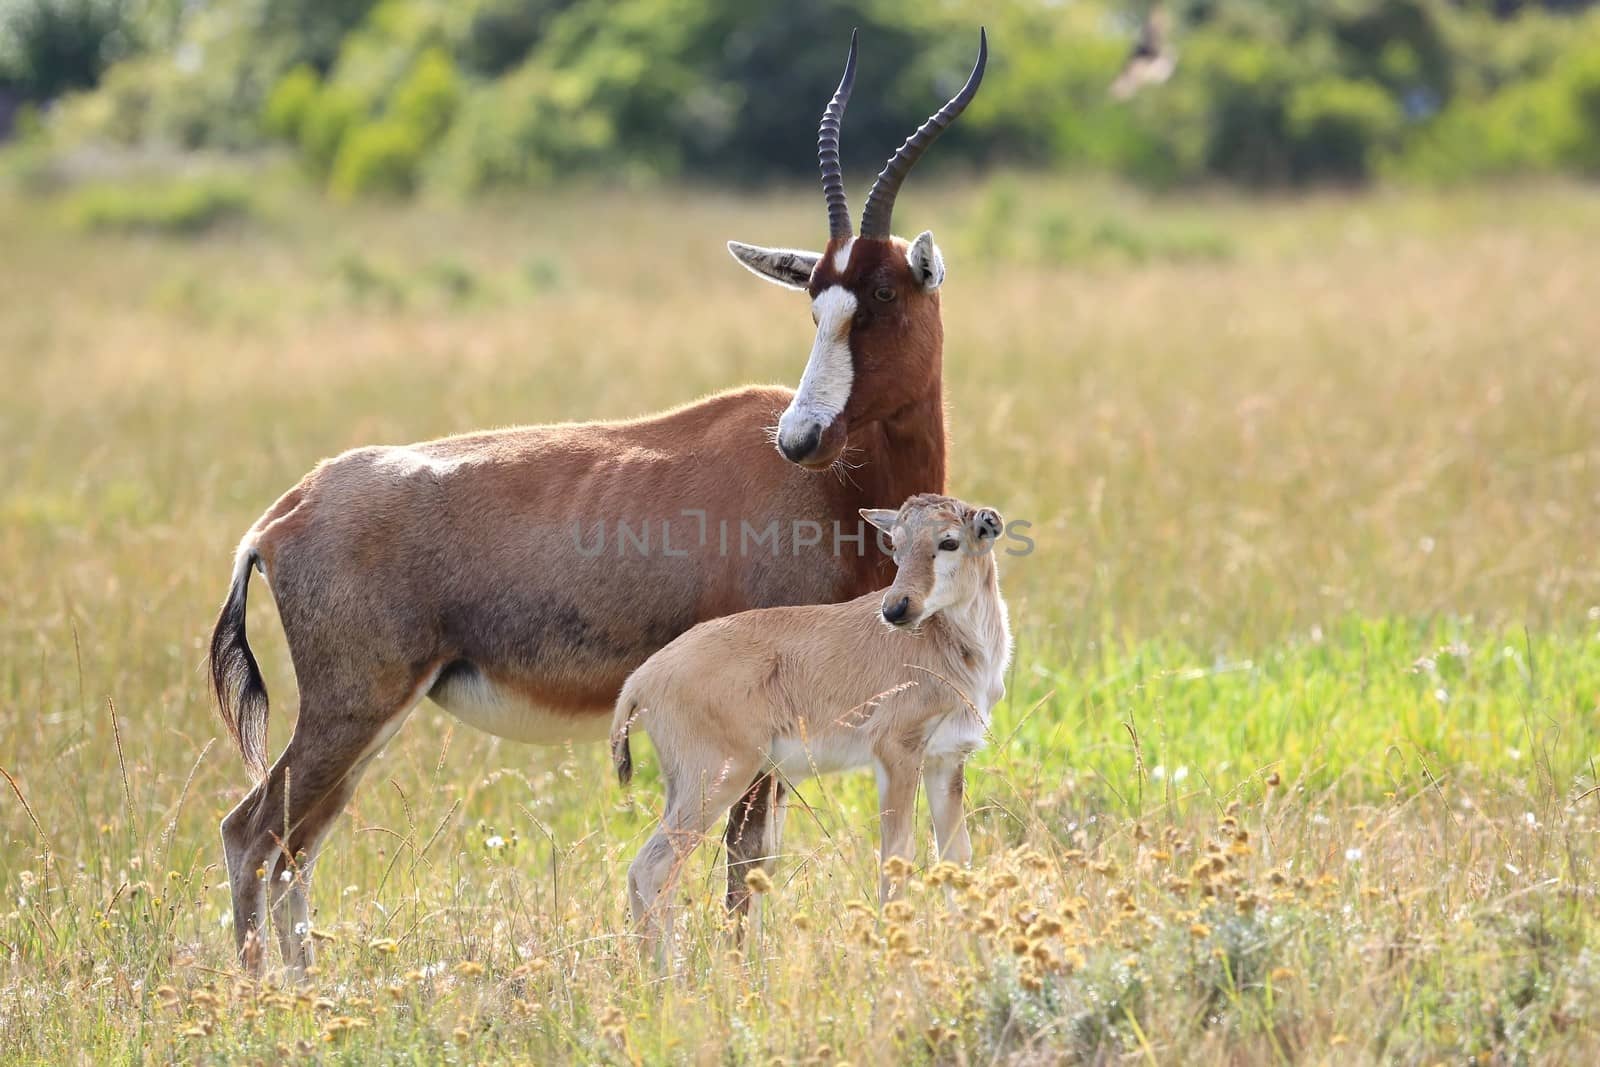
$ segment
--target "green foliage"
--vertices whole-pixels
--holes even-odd
[[[541,37],[550,17],[566,4],[562,0],[483,0],[474,5],[460,47],[460,60],[463,67],[474,75],[485,78],[498,77],[520,64]]]
[[[97,63],[136,40],[147,48],[113,65],[94,92],[66,102],[51,118],[50,139],[60,149],[91,141],[242,150],[276,137],[292,145],[320,182],[340,171],[339,194],[433,186],[463,192],[587,175],[657,178],[687,173],[743,180],[814,174],[811,131],[838,78],[843,41],[859,26],[863,58],[847,125],[846,168],[864,175],[958,84],[972,56],[972,28],[985,23],[994,48],[985,90],[927,163],[929,169],[998,160],[1114,172],[1157,187],[1217,180],[1257,186],[1364,181],[1378,173],[1435,180],[1536,171],[1600,169],[1600,76],[1589,56],[1600,55],[1600,10],[1577,14],[1527,4],[1512,18],[1486,6],[1423,0],[1254,0],[1169,6],[1176,73],[1122,101],[1108,94],[1139,28],[1131,6],[1104,0],[1052,6],[1028,0],[955,0],[939,5],[770,0],[221,0],[198,6],[149,0],[135,26],[110,34]],[[23,0],[17,10],[121,12],[116,0]],[[0,81],[17,79],[15,61],[0,60]],[[99,67],[61,84],[89,85]]]
[[[128,28],[124,3],[119,0],[9,0],[0,6],[0,86],[11,85],[33,100],[48,100],[66,91],[94,86],[103,70],[128,46]]]
[[[462,82],[449,51],[437,42],[443,32],[435,7],[390,0],[374,9],[370,21],[348,39],[327,79],[320,79],[309,65],[298,66],[283,76],[267,100],[262,121],[268,131],[297,143],[310,172],[330,179],[330,190],[347,198],[370,192],[404,194],[415,187],[423,156],[451,126],[463,95]]]
[[[1545,78],[1512,86],[1481,102],[1457,104],[1439,117],[1415,141],[1396,167],[1400,173],[1441,181],[1461,180],[1557,170],[1579,132],[1569,95],[1557,80]]]
[[[1530,78],[1513,82],[1489,94],[1459,100],[1417,136],[1395,169],[1400,173],[1440,181],[1560,171],[1593,172],[1600,168],[1600,52],[1600,22],[1591,20],[1577,37],[1578,43]]]
[[[1204,149],[1203,164],[1206,171],[1249,183],[1281,182],[1293,176],[1290,139],[1287,134],[1286,106],[1296,80],[1304,74],[1305,66],[1272,42],[1224,42],[1211,42],[1208,52],[1196,47],[1197,55],[1188,70],[1209,75],[1205,80],[1209,134]]]
[[[616,125],[605,116],[583,106],[572,79],[554,75],[539,68],[523,68],[470,101],[445,142],[436,171],[449,186],[467,191],[493,186],[547,181],[564,171],[596,169],[613,154],[617,144]]]
[[[237,150],[259,146],[269,134],[264,119],[266,99],[287,72],[302,64],[324,71],[349,31],[366,17],[373,0],[231,0],[176,7],[166,0],[153,0],[145,6],[134,36],[161,47],[133,55],[109,68],[95,92],[61,99],[52,120],[52,137],[61,150],[110,141],[116,144]]]
[[[315,174],[326,175],[333,167],[347,132],[361,120],[363,109],[360,101],[351,93],[336,87],[326,87],[308,105],[299,127],[299,142],[307,165]]]
[[[424,53],[395,91],[383,116],[363,122],[357,117],[360,109],[353,95],[335,84],[324,94],[335,102],[318,132],[320,152],[333,154],[329,190],[342,199],[371,194],[406,195],[415,189],[426,150],[448,128],[459,102],[460,91],[454,66],[448,55],[436,49]]]
[[[289,71],[276,85],[267,100],[263,121],[268,133],[294,141],[301,137],[307,117],[317,104],[321,81],[310,64],[300,64]]]
[[[417,130],[397,119],[385,118],[353,127],[342,140],[331,174],[329,188],[338,197],[348,199],[369,194],[406,195],[414,189],[425,143]]]
[[[193,235],[223,222],[247,216],[251,209],[250,197],[244,189],[235,183],[212,180],[191,180],[183,182],[142,185],[123,184],[86,187],[71,194],[64,205],[67,217],[80,228],[97,231],[137,232],[170,235]]]
[[[1564,71],[1564,80],[1571,99],[1576,127],[1574,140],[1568,147],[1567,159],[1576,167],[1590,173],[1600,172],[1600,53],[1589,48],[1572,56]]]
[[[1328,176],[1353,180],[1366,179],[1372,171],[1376,152],[1394,138],[1402,124],[1400,110],[1392,97],[1374,84],[1338,78],[1330,78],[1296,87],[1289,98],[1285,119],[1293,148],[1292,165],[1296,176]]]
[[[461,88],[456,69],[449,55],[441,49],[433,48],[423,54],[410,73],[394,92],[389,112],[392,117],[415,132],[425,145],[432,143],[449,128],[461,99]]]

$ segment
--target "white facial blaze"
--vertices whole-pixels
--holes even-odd
[[[847,272],[855,238],[850,236],[845,242],[834,254],[834,266],[837,273],[842,275]]]
[[[845,408],[853,385],[853,369],[849,339],[850,328],[857,306],[854,294],[838,285],[821,292],[812,302],[817,329],[813,348],[797,392],[779,421],[779,444],[799,446],[815,431],[824,431]]]

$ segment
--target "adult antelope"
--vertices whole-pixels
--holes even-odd
[[[841,81],[822,118],[818,146],[831,235],[822,253],[729,244],[739,262],[771,282],[808,292],[818,329],[799,388],[745,387],[637,421],[537,426],[461,435],[409,446],[360,448],[320,464],[257,519],[238,547],[229,591],[213,631],[209,667],[223,718],[256,783],[221,823],[237,945],[248,968],[263,967],[261,932],[270,908],[286,964],[297,970],[310,964],[308,880],[321,843],[368,764],[425,695],[470,725],[511,739],[550,744],[606,737],[615,697],[627,675],[653,652],[699,621],[759,606],[839,601],[888,584],[893,566],[868,537],[813,540],[811,530],[857,529],[860,507],[944,488],[945,470],[939,292],[946,268],[929,232],[908,243],[889,232],[894,199],[911,167],[976,94],[986,63],[986,39],[980,34],[979,59],[964,88],[896,150],[871,190],[858,236],[852,235],[839,162],[839,129],[855,73],[855,36]],[[300,690],[299,717],[287,748],[267,765],[267,696],[244,630],[250,569],[260,570],[274,596]],[[743,871],[766,852],[765,833],[782,806],[781,788],[770,779],[753,783],[728,835],[730,908],[743,909]],[[594,553],[592,530],[615,527],[617,544]],[[822,473],[847,454],[850,467],[841,477]],[[751,551],[745,528],[759,532]]]
[[[630,727],[642,727],[654,741],[666,789],[666,809],[660,826],[629,868],[629,896],[635,920],[650,942],[671,931],[671,888],[682,865],[706,831],[743,793],[745,783],[767,768],[787,783],[822,773],[872,766],[878,777],[882,858],[910,858],[918,778],[926,787],[940,858],[965,863],[972,853],[963,818],[964,760],[985,742],[990,711],[1003,695],[1011,638],[994,556],[1003,524],[998,512],[934,494],[918,494],[898,509],[863,510],[866,520],[892,537],[896,576],[886,593],[870,592],[844,603],[757,609],[701,623],[650,657],[624,684],[613,717],[613,761],[623,784],[631,779]],[[886,873],[880,883],[880,898],[886,901],[895,887]]]

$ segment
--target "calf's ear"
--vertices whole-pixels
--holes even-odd
[[[892,534],[898,513],[895,509],[864,509],[859,509],[860,515],[869,523],[886,534]]]
[[[1004,529],[1004,523],[1000,514],[993,508],[981,507],[974,510],[968,518],[968,523],[975,539],[981,543],[999,538]]]

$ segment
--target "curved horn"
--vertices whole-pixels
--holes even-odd
[[[851,237],[852,231],[842,173],[839,143],[843,115],[853,88],[857,51],[857,31],[853,29],[850,47],[843,75],[835,93],[824,111],[818,133],[818,156],[829,219],[830,238]]]
[[[906,176],[932,143],[961,113],[975,96],[984,74],[987,60],[986,32],[980,28],[980,49],[976,63],[966,83],[960,91],[911,135],[893,155],[878,176],[873,186],[864,209],[860,234],[862,238],[889,238],[894,202]]]

